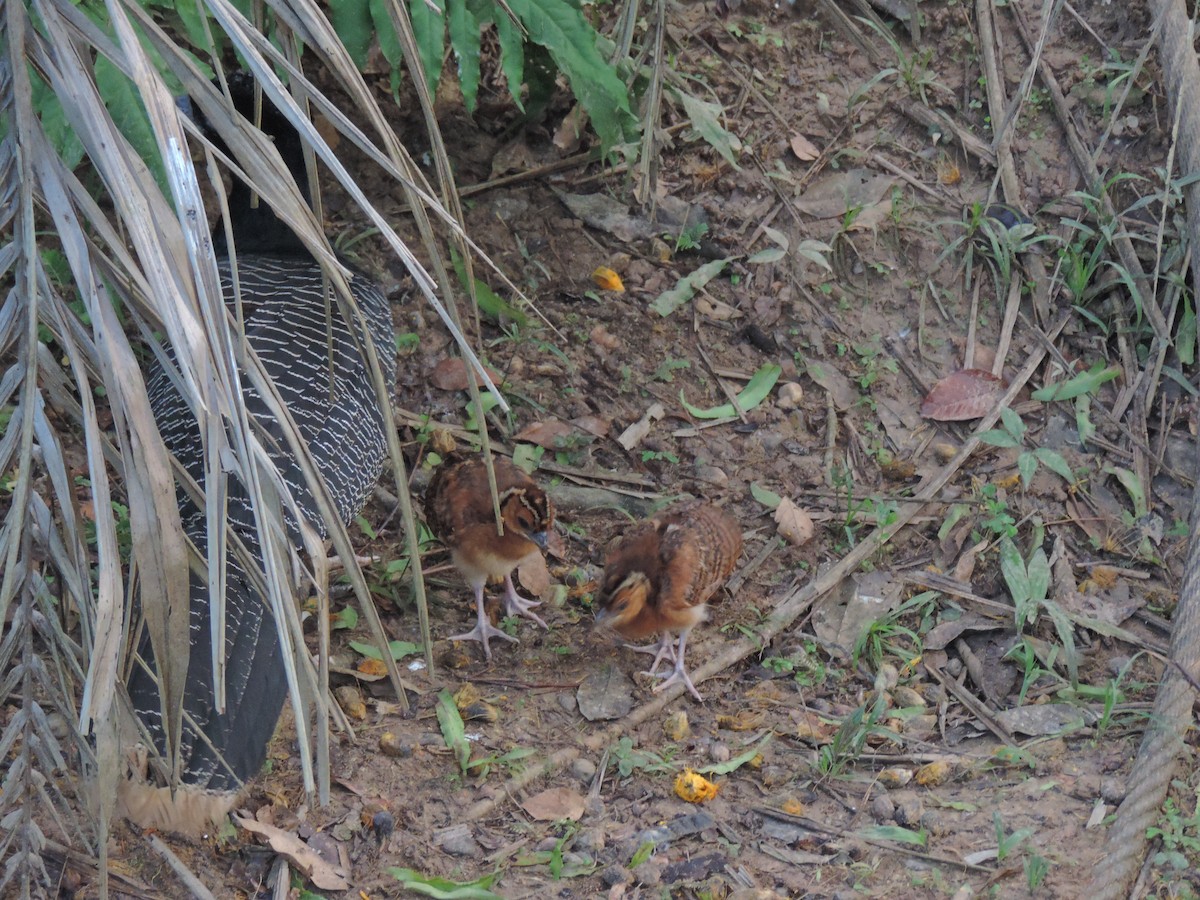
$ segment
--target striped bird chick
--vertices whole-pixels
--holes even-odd
[[[449,548],[452,562],[472,588],[476,607],[476,625],[472,630],[449,639],[480,641],[487,659],[491,659],[489,639],[495,637],[517,643],[517,639],[492,625],[484,606],[484,586],[488,580],[504,579],[506,614],[525,617],[546,629],[546,623],[531,610],[541,604],[519,596],[512,581],[512,571],[527,557],[544,549],[554,520],[554,507],[545,492],[523,471],[506,458],[498,457],[493,460],[504,534],[498,532],[484,459],[451,454],[435,472],[426,493],[425,506],[427,521],[434,534]]]
[[[648,675],[655,676],[662,660],[670,658],[675,670],[654,688],[655,693],[681,681],[698,701],[702,699],[685,667],[686,642],[692,629],[707,619],[707,603],[736,566],[743,544],[740,526],[728,512],[706,502],[691,502],[674,506],[631,529],[608,553],[597,599],[599,606],[596,623],[634,641],[659,634],[659,643],[651,647],[629,646],[634,650],[656,654]]]

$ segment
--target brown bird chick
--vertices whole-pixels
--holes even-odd
[[[690,630],[707,619],[707,601],[734,569],[743,546],[741,530],[736,520],[721,508],[702,502],[691,502],[673,507],[632,529],[608,554],[598,596],[600,608],[596,623],[610,627],[624,637],[635,640],[659,634],[661,639],[656,647],[631,647],[641,652],[657,652],[649,674],[655,675],[661,660],[673,658],[675,670],[653,689],[656,693],[681,680],[697,700],[702,700],[685,667],[685,647]]]
[[[546,547],[548,533],[553,523],[554,509],[546,493],[524,472],[507,459],[496,457],[494,463],[504,534],[498,534],[484,459],[451,454],[434,474],[426,494],[425,508],[428,525],[450,550],[452,562],[474,591],[478,622],[470,632],[453,636],[450,640],[477,640],[482,644],[486,659],[491,659],[489,639],[496,636],[514,642],[518,640],[492,625],[484,608],[484,584],[490,579],[504,579],[506,613],[531,619],[545,629],[549,626],[531,610],[540,604],[518,595],[510,574],[522,560]]]

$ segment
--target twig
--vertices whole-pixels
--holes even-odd
[[[147,836],[148,845],[164,859],[176,875],[196,900],[215,900],[215,897],[199,879],[157,835],[151,834]]]

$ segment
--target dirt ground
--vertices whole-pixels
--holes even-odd
[[[1145,333],[1108,269],[1097,270],[1087,303],[1064,290],[1063,248],[1099,226],[1046,87],[1038,80],[1018,116],[1012,148],[1019,199],[1047,241],[1005,257],[985,235],[1005,231],[1002,213],[983,216],[997,169],[947,127],[931,128],[913,110],[935,108],[988,149],[992,134],[974,14],[969,5],[924,3],[920,37],[895,24],[899,53],[855,21],[882,59],[873,61],[819,6],[742,4],[725,16],[699,2],[668,7],[668,47],[695,95],[724,105],[724,127],[742,142],[737,169],[688,129],[677,103],[666,104],[656,226],[629,204],[629,173],[582,164],[469,194],[468,231],[536,305],[525,324],[485,317],[479,344],[514,410],[488,416],[499,449],[533,460],[559,511],[548,573],[524,572],[525,593],[540,590],[548,631],[522,620],[486,665],[477,645],[445,641],[473,621],[468,590],[435,542],[426,553],[437,674],[410,667],[412,713],[403,714],[386,682],[337,677],[358,738],[337,741],[331,806],[305,806],[292,727],[286,720],[243,807],[344,865],[350,891],[306,887],[321,896],[404,896],[391,866],[464,883],[496,874],[490,890],[501,897],[808,897],[1077,896],[1103,850],[1104,819],[1120,800],[1156,681],[1182,565],[1192,452],[1184,391],[1164,377],[1149,417],[1151,487],[1139,508],[1120,474],[1136,468],[1123,397],[1137,370],[1097,386],[1085,413],[1076,401],[1037,402],[1030,391],[1094,366],[1136,361]],[[688,647],[694,671],[743,647],[754,651],[697,684],[705,700],[653,695],[640,658],[593,628],[592,596],[608,542],[651,508],[689,494],[728,508],[744,527],[745,549],[730,589]],[[1088,148],[1117,123],[1098,160],[1102,172],[1143,176],[1112,188],[1119,211],[1160,190],[1170,130],[1155,58],[1125,81],[1149,31],[1141,9],[1085,0],[1059,15],[1043,53]],[[984,391],[987,410],[1077,299],[1080,303],[1012,405],[1027,430],[1014,447],[981,446],[916,517],[842,576],[835,566],[949,465],[976,423],[932,421],[921,410],[934,383],[963,368],[989,369],[1004,344],[1003,384],[979,378],[951,398],[952,405]],[[463,440],[465,391],[453,389],[449,342],[430,310],[408,300],[396,307],[403,346],[397,405],[419,495],[431,431],[442,425]],[[469,120],[447,100],[444,125],[461,186],[529,170],[571,155],[551,142],[566,106],[520,131],[498,101]],[[383,499],[368,508],[370,580],[391,638],[419,642],[398,517]],[[241,831],[232,840],[174,847],[219,897],[265,894],[270,859]],[[1045,610],[1018,635],[1000,559],[1004,533],[1027,562],[1043,547],[1053,572],[1048,597],[1075,616],[1062,630]],[[1028,61],[1010,7],[1019,7],[1036,35],[1041,5],[1025,0],[996,10],[1005,95],[1014,96]],[[1197,894],[1195,819],[1172,846],[1192,871],[1161,857],[1145,876],[1151,896]],[[440,689],[460,700],[471,763],[464,774],[438,713]],[[170,894],[171,875],[129,833],[119,837],[139,879]],[[741,415],[703,419],[688,411],[722,406],[772,364],[779,377],[764,399],[743,394]],[[717,259],[725,268],[666,316],[653,308],[666,290]],[[719,792],[701,805],[676,795],[676,775],[709,766]],[[349,641],[370,641],[364,625],[335,631],[338,665],[353,670],[361,660]],[[1027,486],[1019,475],[1031,450],[1054,450],[1074,473],[1070,484],[1043,457]],[[1007,261],[1027,289],[1015,323],[1005,323]],[[1123,228],[1153,234],[1161,208],[1155,203],[1121,218]],[[1198,777],[1192,772],[1172,792],[1183,820],[1194,814]],[[606,265],[622,279],[623,294],[596,286],[591,274]],[[1064,629],[1078,652],[1078,690],[1070,685]],[[802,592],[825,576],[831,589],[811,603]],[[331,233],[356,235],[334,205]],[[366,241],[357,250],[367,268],[381,266]],[[405,281],[386,263],[397,295]]]

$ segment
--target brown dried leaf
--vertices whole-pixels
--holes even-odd
[[[522,586],[536,597],[541,595],[550,587],[551,579],[549,571],[544,558],[541,553],[533,553],[526,557],[519,565],[517,571],[518,580]]]
[[[814,536],[814,524],[810,515],[787,497],[783,497],[774,514],[778,533],[795,546],[801,546],[808,542]]]
[[[571,420],[571,424],[597,437],[603,438],[607,436],[611,428],[611,419],[594,415],[584,415]]]
[[[468,367],[464,360],[458,357],[446,357],[438,362],[429,376],[430,382],[434,387],[443,390],[452,391],[465,390],[468,385]],[[488,369],[489,376],[497,383],[503,380],[494,370]],[[476,373],[476,384],[483,384]]]
[[[585,797],[570,788],[558,787],[545,790],[531,797],[522,805],[522,809],[535,820],[544,821],[557,821],[565,819],[578,820],[583,814],[585,807]]]
[[[980,369],[963,369],[949,375],[937,382],[923,401],[920,411],[922,417],[940,421],[965,421],[980,418],[991,410],[1006,388],[1004,381],[991,373]]]
[[[250,818],[235,816],[234,821],[242,828],[265,838],[271,849],[287,859],[318,888],[329,891],[344,891],[349,889],[348,872],[341,867],[327,862],[295,834],[255,820]]]
[[[811,161],[816,159],[820,156],[820,152],[816,146],[805,136],[801,134],[795,134],[790,141],[790,146],[793,152],[800,161]]]
[[[514,440],[534,444],[550,450],[558,449],[562,447],[566,438],[575,432],[574,427],[560,420],[552,418],[531,423],[514,436]]]

